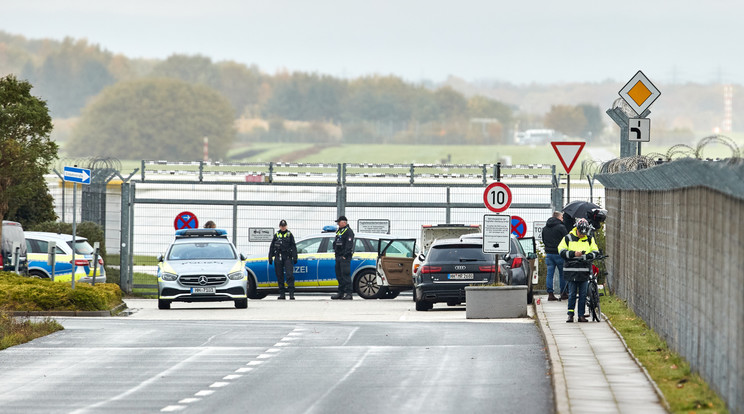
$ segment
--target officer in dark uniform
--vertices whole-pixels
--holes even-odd
[[[335,265],[335,270],[338,283],[338,293],[332,296],[331,299],[352,300],[352,283],[350,273],[350,265],[355,241],[353,232],[348,225],[347,218],[342,215],[336,221],[339,227],[336,233],[334,241]]]
[[[287,230],[287,223],[283,218],[279,224],[280,230],[275,234],[271,243],[268,257],[270,265],[274,262],[276,276],[278,283],[279,293],[278,300],[285,300],[285,272],[286,274],[286,282],[289,294],[289,300],[295,300],[294,291],[295,289],[293,271],[294,267],[298,260],[297,251],[295,240],[291,232]]]

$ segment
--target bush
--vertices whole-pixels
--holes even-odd
[[[100,242],[100,255],[105,258],[106,252],[103,228],[95,222],[83,222],[76,225],[76,235],[87,239],[92,246],[96,242]],[[26,231],[34,231],[67,234],[72,234],[72,224],[68,223],[53,221],[49,221],[33,225]]]
[[[92,286],[85,283],[79,283],[74,290],[67,283],[52,282],[48,280],[24,277],[8,272],[0,272],[0,307],[13,311],[88,311],[107,310],[121,304],[122,293],[118,285],[108,283]]]

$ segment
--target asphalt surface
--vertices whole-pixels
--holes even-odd
[[[105,318],[59,318],[66,330],[0,352],[0,410],[4,413],[128,413],[179,412],[198,413],[382,413],[490,413],[497,412],[554,413],[554,400],[544,342],[533,319],[474,321],[465,319],[464,308],[435,307],[435,312],[414,312],[410,298],[385,301],[331,301],[321,297],[299,297],[295,302],[280,302],[271,298],[249,302],[248,310],[231,309],[229,303],[201,304],[179,304],[170,311],[157,311],[155,300],[142,300],[129,304],[135,310],[130,316]]]

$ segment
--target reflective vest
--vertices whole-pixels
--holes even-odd
[[[559,245],[558,250],[561,257],[566,261],[564,265],[564,273],[567,281],[585,281],[589,280],[591,269],[591,264],[574,256],[576,251],[588,253],[593,252],[598,252],[599,250],[593,237],[584,236],[580,238],[577,234],[575,227],[569,234],[565,236]]]

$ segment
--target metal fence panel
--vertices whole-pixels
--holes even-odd
[[[598,177],[607,187],[605,193],[609,215],[606,225],[608,260],[608,286],[676,351],[686,358],[690,364],[723,398],[732,413],[744,413],[744,398],[740,392],[744,387],[744,336],[741,327],[744,315],[744,191],[738,192],[741,184],[730,178],[707,186],[700,177],[716,177],[725,173],[726,164],[686,161],[677,166],[664,169],[657,167],[639,172],[606,175]],[[659,183],[668,183],[670,189],[662,190]],[[734,171],[741,167],[728,164]],[[686,171],[680,175],[681,166]]]

